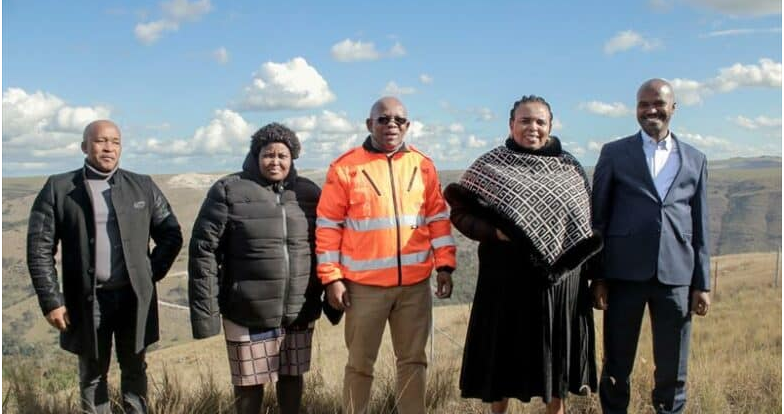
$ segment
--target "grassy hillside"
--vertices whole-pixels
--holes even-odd
[[[781,158],[762,157],[725,160],[711,163],[708,192],[709,196],[711,239],[711,250],[714,255],[746,252],[778,250],[781,239]],[[55,344],[57,339],[41,316],[29,279],[25,263],[26,226],[31,205],[45,178],[3,178],[3,262],[2,295],[3,317],[3,356],[29,351],[37,346]],[[187,281],[184,275],[187,265],[187,246],[192,226],[208,188],[222,174],[182,174],[155,176],[155,180],[170,201],[183,229],[185,244],[170,274],[158,286],[160,300],[181,305],[187,305]],[[455,232],[458,248],[458,268],[454,275],[455,289],[452,299],[439,303],[446,306],[468,303],[473,299],[477,271],[476,243]],[[174,317],[170,308],[162,309],[162,339],[160,348],[190,340],[190,328],[187,318]],[[463,171],[449,170],[440,172],[442,185],[457,181]],[[300,173],[321,185],[324,180],[325,170],[305,170]]]
[[[782,407],[781,336],[781,283],[774,287],[775,254],[749,254],[718,257],[719,269],[717,285],[710,314],[694,321],[688,384],[689,394],[688,413],[779,413]],[[149,373],[152,379],[151,396],[155,414],[170,413],[230,413],[231,393],[223,339],[219,336],[151,352],[149,356]],[[45,412],[56,414],[71,412],[76,400],[76,358],[60,352],[39,353],[36,359],[3,359],[4,412]],[[436,331],[434,344],[435,356],[429,367],[429,413],[484,413],[482,405],[476,401],[460,399],[457,381],[470,305],[455,305],[436,308],[434,312]],[[320,319],[314,340],[313,368],[306,376],[305,413],[336,413],[346,355],[343,343],[342,325],[332,326]],[[641,413],[654,412],[649,402],[653,374],[650,331],[647,322],[643,327],[633,378],[631,412]],[[393,413],[389,399],[393,389],[394,361],[389,339],[385,338],[379,355],[374,390],[374,413]],[[585,397],[572,396],[568,400],[570,413],[600,413],[596,394]],[[535,400],[531,404],[512,403],[510,413],[542,413],[542,405]],[[596,312],[597,335],[602,331],[601,314]],[[111,383],[117,384],[117,367],[113,366]],[[601,361],[602,345],[597,341],[597,361]],[[30,411],[19,411],[19,405]]]

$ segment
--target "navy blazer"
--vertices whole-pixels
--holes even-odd
[[[694,289],[710,291],[708,240],[707,183],[707,158],[702,152],[672,136],[677,143],[677,151],[681,161],[679,170],[664,200],[660,199],[646,163],[641,137],[639,133],[604,145],[594,171],[592,200],[593,226],[604,238],[604,248],[596,274],[597,278],[643,281],[655,276],[663,285],[690,286]]]

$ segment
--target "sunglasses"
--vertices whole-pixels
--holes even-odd
[[[399,126],[408,124],[408,119],[404,117],[394,116],[395,117],[387,116],[380,116],[376,118],[377,122],[382,125],[386,125],[393,121]]]

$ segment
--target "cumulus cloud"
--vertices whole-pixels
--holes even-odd
[[[782,85],[782,64],[766,58],[761,58],[758,64],[751,64],[745,65],[738,63],[728,67],[719,69],[719,74],[715,77],[702,81],[677,78],[670,81],[675,91],[677,101],[685,105],[692,105],[701,103],[706,96],[717,93],[727,93],[739,88],[746,88],[750,87],[780,89]]]
[[[335,44],[331,48],[331,55],[334,60],[342,62],[350,62],[376,60],[383,58],[397,58],[406,55],[406,50],[400,42],[396,42],[387,52],[379,52],[373,42],[355,41],[347,38]]]
[[[303,146],[303,159],[317,161],[321,163],[330,161],[340,154],[361,143],[367,132],[364,121],[352,122],[345,113],[325,110],[318,114],[284,119],[282,123],[295,131],[302,142],[306,142]]]
[[[432,76],[422,73],[424,74],[420,74],[419,79],[422,84],[432,84],[433,80]]]
[[[611,117],[620,117],[627,116],[633,112],[622,103],[618,102],[610,103],[606,103],[598,101],[590,101],[588,102],[584,102],[579,105],[579,109],[585,110],[592,113],[599,115]]]
[[[562,130],[564,126],[562,122],[558,117],[554,117],[553,121],[552,122],[552,129],[553,131],[557,131]]]
[[[191,2],[187,0],[172,0],[162,2],[160,5],[162,11],[163,17],[154,21],[138,23],[134,29],[134,34],[139,41],[147,45],[151,45],[160,39],[164,33],[177,31],[182,23],[198,21],[204,15],[210,12],[212,7],[209,0],[199,0]]]
[[[207,125],[197,128],[191,137],[183,139],[161,139],[153,137],[131,143],[131,148],[138,153],[155,154],[168,157],[173,156],[193,156],[219,154],[234,154],[239,155],[247,152],[250,137],[255,130],[254,126],[248,123],[241,115],[228,109],[220,109],[215,111],[213,117]]]
[[[242,99],[238,106],[242,110],[270,110],[314,108],[335,100],[335,96],[329,87],[327,82],[314,67],[310,66],[304,58],[296,57],[290,61],[282,63],[268,62],[264,63],[258,71],[254,73],[251,85],[245,87]]]
[[[730,119],[735,123],[735,124],[746,129],[753,130],[764,128],[780,128],[782,125],[782,118],[773,118],[765,116],[758,116],[754,118],[748,118],[740,115]]]
[[[20,88],[9,88],[2,95],[2,106],[3,138],[4,142],[22,136],[28,136],[32,135],[45,136],[49,133],[56,133],[77,134],[80,141],[82,131],[87,124],[93,120],[108,118],[110,114],[110,109],[102,106],[87,107],[83,106],[70,106],[57,96],[41,91],[29,93]]]
[[[385,87],[382,93],[383,95],[398,96],[412,94],[416,93],[416,89],[412,87],[408,87],[400,86],[394,81],[390,81]]]
[[[782,10],[782,2],[779,0],[746,0],[742,1],[732,0],[687,0],[689,3],[715,11],[733,16],[757,16],[781,14]]]
[[[604,53],[610,55],[620,52],[626,51],[634,48],[638,48],[644,51],[649,51],[657,48],[661,46],[661,42],[657,39],[648,39],[636,32],[631,30],[619,32],[605,43],[604,48]]]
[[[228,63],[229,59],[229,53],[225,47],[221,47],[213,51],[212,55],[216,62],[220,64],[224,64]]]

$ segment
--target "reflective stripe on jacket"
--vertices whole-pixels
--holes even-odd
[[[405,146],[391,157],[368,149],[368,145],[351,150],[333,162],[330,166],[317,211],[316,250],[318,257],[318,276],[324,284],[343,278],[362,284],[380,286],[411,285],[428,278],[434,267],[456,267],[455,243],[451,233],[448,208],[443,198],[436,170],[431,160],[410,146]]]

